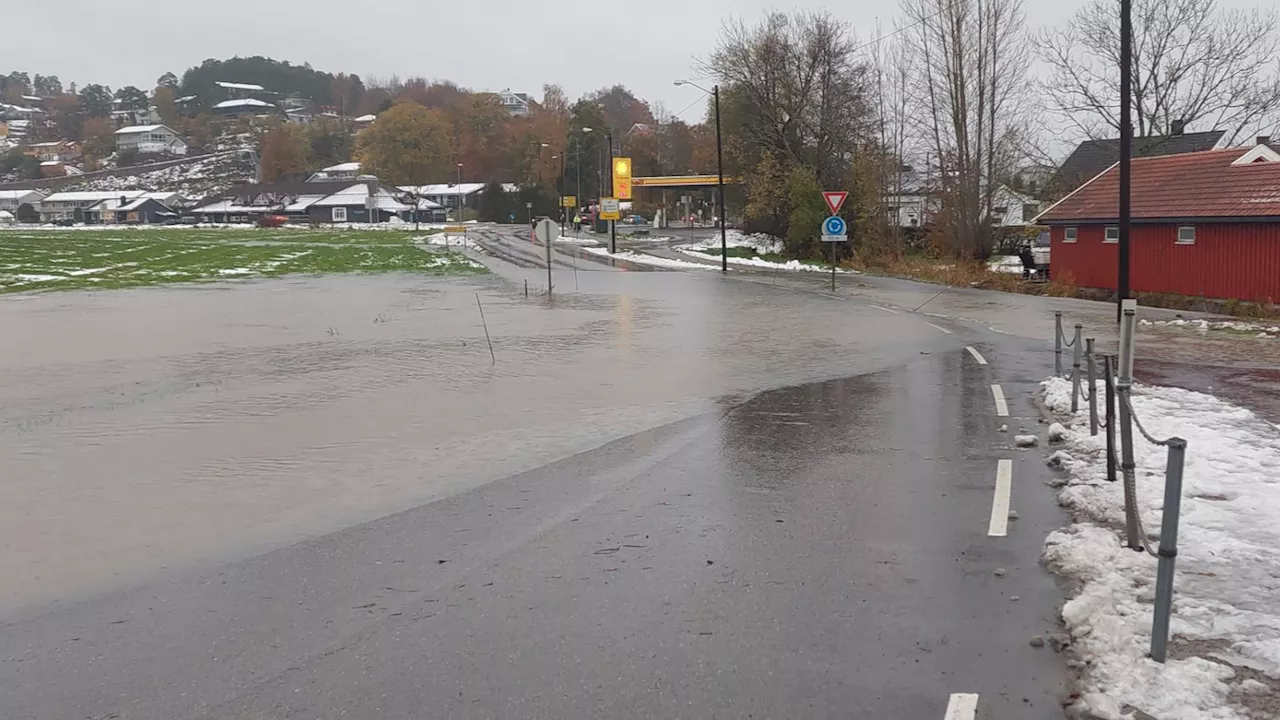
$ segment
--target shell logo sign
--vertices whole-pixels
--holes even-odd
[[[614,191],[613,196],[619,199],[632,199],[632,162],[630,158],[619,157],[613,159],[613,187]]]

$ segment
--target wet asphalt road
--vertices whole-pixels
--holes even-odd
[[[0,718],[355,718],[782,717],[943,718],[951,693],[978,693],[978,719],[1056,718],[1067,675],[1060,657],[1027,641],[1053,630],[1061,592],[1036,562],[1044,535],[1065,522],[1047,486],[1041,453],[1012,450],[1011,435],[1040,427],[1029,396],[1053,364],[1042,343],[946,319],[869,309],[855,299],[849,311],[899,327],[865,340],[870,363],[848,362],[854,374],[726,397],[684,417],[388,516],[215,567],[169,569],[122,589],[11,616],[0,631]],[[1012,520],[1006,537],[988,536],[997,461],[1013,460]],[[585,291],[606,293],[629,275],[597,264],[578,268]],[[771,292],[811,311],[837,301],[798,288],[753,289],[735,285],[728,292]],[[997,382],[1010,399],[1010,417],[997,417],[990,387]],[[501,271],[512,284],[537,270],[517,267]],[[743,348],[769,344],[760,337],[742,340]],[[966,345],[991,362],[981,366]],[[710,276],[699,283],[737,283]],[[573,282],[562,269],[555,282]]]

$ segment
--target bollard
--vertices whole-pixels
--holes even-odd
[[[1115,401],[1113,371],[1113,357],[1104,355],[1104,379],[1106,407],[1105,411],[1106,423],[1106,444],[1107,460],[1106,464],[1107,480],[1111,482],[1116,482],[1115,445]]]
[[[1055,377],[1061,377],[1062,373],[1062,327],[1061,329],[1062,316],[1062,312],[1055,312]]]
[[[1152,631],[1151,658],[1159,663],[1165,663],[1171,612],[1182,486],[1186,447],[1186,441],[1177,437],[1169,439],[1162,525],[1158,554],[1158,567]]]
[[[1086,359],[1091,436],[1096,436],[1098,432],[1097,400],[1094,355],[1094,345],[1095,339],[1090,338],[1086,340]]]
[[[1083,347],[1081,345],[1080,340],[1082,333],[1082,325],[1076,323],[1073,341],[1073,360],[1072,383],[1073,389],[1071,411],[1074,415],[1078,410],[1078,400],[1081,382],[1080,373]]]

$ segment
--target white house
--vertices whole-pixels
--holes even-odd
[[[0,190],[0,211],[6,211],[14,214],[21,205],[28,204],[38,211],[44,196],[42,192],[34,190]]]
[[[120,191],[85,191],[57,192],[41,199],[39,209],[42,222],[48,223],[63,219],[74,218],[76,210],[84,210],[105,200],[120,199],[134,199],[144,196],[146,192],[139,190],[124,190]]]
[[[114,133],[117,151],[133,150],[139,153],[154,154],[185,155],[187,151],[187,144],[175,131],[164,125],[145,125],[121,128]]]
[[[523,116],[529,114],[530,110],[529,104],[530,100],[529,96],[524,93],[514,93],[507,89],[496,94],[504,107],[512,116]]]
[[[995,191],[992,198],[992,221],[994,225],[1006,227],[1024,226],[1032,223],[1032,219],[1040,213],[1041,203],[1035,198],[1001,185]]]

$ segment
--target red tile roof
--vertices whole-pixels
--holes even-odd
[[[1280,161],[1263,161],[1242,165],[1231,164],[1252,150],[1247,147],[1136,159],[1132,160],[1131,217],[1136,221],[1191,219],[1211,219],[1280,217]],[[1054,224],[1095,221],[1114,221],[1118,216],[1119,169],[1117,164],[1086,184],[1040,215],[1039,222]]]

